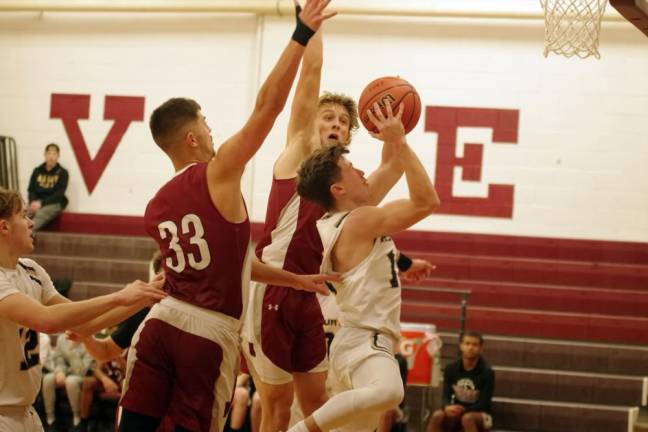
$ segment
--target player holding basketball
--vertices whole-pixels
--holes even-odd
[[[249,248],[250,226],[240,184],[246,164],[260,147],[285,104],[306,45],[323,21],[335,15],[324,11],[330,0],[308,0],[302,11],[298,6],[297,27],[291,40],[260,90],[253,113],[241,130],[214,151],[210,130],[198,104],[194,100],[176,98],[165,102],[152,113],[150,124],[154,140],[171,160],[177,173],[149,202],[145,214],[146,231],[158,241],[166,272],[165,290],[171,295],[153,308],[134,336],[121,405],[124,407],[119,431],[139,432],[154,431],[164,415],[171,416],[177,431],[219,432],[223,429],[240,359],[239,333],[245,308],[250,272]],[[314,290],[319,288],[320,277],[299,276],[252,261],[252,277],[270,283],[277,283]]]
[[[26,210],[18,193],[0,187],[0,342],[0,423],[0,431],[23,432],[41,432],[43,427],[32,405],[40,389],[42,372],[39,356],[39,341],[38,332],[54,333],[78,326],[113,308],[135,304],[141,308],[166,296],[160,289],[161,282],[150,285],[137,281],[114,293],[79,302],[71,302],[56,291],[48,274],[33,260],[20,257],[33,252],[33,224],[26,214]]]
[[[363,172],[357,169],[342,155],[348,152],[343,146],[332,146],[318,151],[305,161],[299,172],[298,189],[300,196],[326,208],[328,212],[317,224],[324,248],[322,269],[341,273],[342,282],[333,284],[341,314],[341,327],[332,343],[330,356],[332,377],[338,393],[310,416],[289,430],[293,432],[326,431],[336,428],[352,431],[372,431],[376,428],[381,414],[386,410],[397,406],[403,397],[403,385],[394,355],[396,344],[400,335],[401,288],[396,269],[396,247],[390,236],[407,228],[431,214],[439,204],[438,196],[422,164],[407,145],[403,134],[399,143],[394,145],[404,166],[409,190],[409,198],[390,202],[380,207],[371,204],[370,190]],[[381,131],[383,124],[400,118],[399,114],[393,116],[388,103],[385,117],[377,105],[369,116]]]
[[[321,72],[323,60],[322,36],[318,34],[312,39],[307,48],[291,109],[286,146],[274,165],[272,185],[267,210],[264,233],[256,248],[257,257],[269,265],[302,274],[316,273],[321,261],[322,246],[315,224],[324,212],[318,205],[302,200],[296,193],[296,179],[298,167],[313,151],[330,144],[349,145],[353,131],[359,126],[356,105],[352,98],[339,94],[326,93],[319,99]],[[243,337],[243,348],[247,362],[262,400],[262,432],[274,432],[287,429],[290,417],[290,408],[295,394],[305,415],[309,415],[326,401],[326,346],[322,314],[316,296],[312,293],[295,291],[279,285],[265,284],[253,284]],[[379,203],[402,175],[403,169],[397,158],[391,157],[390,146],[383,146],[382,164],[368,179],[371,204]],[[375,135],[381,139],[389,139],[396,124],[385,126],[386,137]]]

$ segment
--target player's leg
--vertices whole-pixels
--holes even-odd
[[[274,364],[264,353],[260,343],[254,343],[244,340],[243,345],[243,350],[248,368],[253,379],[258,397],[261,415],[260,422],[260,432],[286,430],[290,417],[290,409],[293,399],[293,388],[292,375]],[[278,336],[276,341],[280,342],[283,338]]]
[[[262,416],[261,421],[261,432],[266,432],[286,430],[290,419],[290,409],[293,399],[293,385],[292,381],[285,384],[271,384],[265,383],[259,378],[255,378],[255,382],[257,389],[257,393],[260,395]]]
[[[288,427],[290,416],[290,409],[293,399],[292,354],[295,343],[294,331],[290,325],[297,306],[291,289],[258,284],[253,287],[252,304],[256,305],[252,322],[245,324],[256,330],[245,332],[242,345],[245,358],[261,400],[262,417],[261,422],[261,432],[285,431]]]
[[[169,405],[174,385],[174,370],[171,358],[176,334],[179,330],[159,318],[169,309],[159,304],[154,306],[149,314],[133,337],[132,345],[129,350],[126,374],[123,385],[123,395],[121,400],[122,412],[119,427],[119,432],[154,432],[157,428]]]
[[[299,402],[300,407],[304,417],[311,415],[317,409],[323,405],[328,399],[326,391],[326,385],[327,371],[322,372],[304,373],[293,373],[295,395]]]
[[[169,406],[168,413],[177,429],[180,427],[190,431],[202,431],[219,432],[223,430],[230,410],[240,363],[240,338],[235,325],[228,328],[228,321],[217,315],[195,313],[190,305],[192,312],[178,311],[174,321],[178,331],[174,344],[183,348],[174,351],[173,363],[175,371],[175,379],[173,393]]]
[[[314,295],[302,295],[295,316],[295,341],[293,345],[292,362],[295,393],[304,416],[307,417],[324,404],[328,399],[326,384],[328,367],[327,350],[327,344],[323,326],[323,318],[319,302]]]
[[[351,376],[352,389],[338,394],[333,397],[304,422],[307,426],[310,422],[307,420],[312,419],[317,426],[317,430],[311,426],[307,429],[313,432],[320,430],[328,430],[349,426],[354,430],[366,430],[373,431],[377,426],[379,419],[383,412],[396,406],[401,402],[404,392],[399,369],[394,359],[380,355],[374,355],[363,361],[352,371]],[[297,425],[293,430],[302,432],[303,426]],[[358,422],[359,416],[363,416],[362,420]]]

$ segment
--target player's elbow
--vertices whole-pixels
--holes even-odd
[[[62,324],[57,321],[55,317],[47,316],[47,313],[45,316],[33,323],[30,327],[31,329],[41,333],[50,334],[58,333],[66,330],[62,325]]]
[[[440,205],[440,201],[436,195],[431,196],[426,196],[425,199],[418,203],[417,208],[420,217],[423,218],[437,211]]]
[[[439,198],[436,194],[431,194],[431,196],[428,205],[428,210],[430,214],[435,212],[440,208],[441,202]]]

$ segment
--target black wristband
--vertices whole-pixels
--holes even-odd
[[[306,46],[308,42],[315,33],[312,29],[311,29],[300,19],[299,14],[302,9],[298,4],[296,7],[296,27],[292,36],[292,39],[301,45]]]
[[[397,262],[397,266],[400,272],[406,272],[412,265],[412,260],[401,252],[399,255]]]

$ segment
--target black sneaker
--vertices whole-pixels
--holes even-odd
[[[73,427],[72,431],[75,432],[88,432],[88,426],[87,419],[82,419],[78,425]]]

